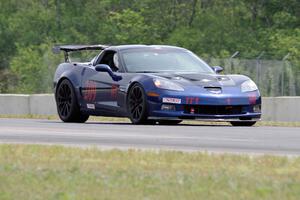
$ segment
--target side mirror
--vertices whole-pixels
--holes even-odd
[[[99,64],[95,66],[95,70],[99,72],[107,72],[111,77],[114,81],[118,81],[122,80],[122,76],[116,75],[111,69],[108,65],[104,64]]]
[[[111,69],[108,65],[104,64],[99,64],[95,66],[95,70],[99,72],[108,72],[109,73],[113,71]]]
[[[218,66],[213,66],[212,68],[217,74],[223,71],[224,69],[222,67]]]

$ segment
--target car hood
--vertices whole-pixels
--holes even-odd
[[[243,82],[249,79],[248,77],[241,75],[228,75],[210,74],[190,73],[181,73],[169,74],[161,73],[159,74],[155,74],[155,76],[168,79],[180,84],[180,85],[185,86],[191,86],[212,87],[232,87],[240,85]]]

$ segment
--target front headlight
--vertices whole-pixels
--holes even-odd
[[[181,86],[177,84],[172,82],[173,81],[163,80],[165,79],[160,79],[156,78],[158,79],[153,79],[154,84],[157,88],[169,90],[182,91],[184,91],[183,87],[181,87]]]
[[[258,89],[255,83],[251,80],[248,80],[244,82],[241,84],[241,91],[244,92],[249,92],[258,90]]]

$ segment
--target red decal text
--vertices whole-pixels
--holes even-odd
[[[92,102],[96,100],[96,83],[93,81],[86,81],[85,86],[84,99],[87,101]]]

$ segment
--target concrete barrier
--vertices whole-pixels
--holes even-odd
[[[0,114],[5,115],[25,115],[30,113],[29,102],[29,95],[8,94],[7,94],[1,94],[0,97]]]
[[[57,110],[54,95],[52,94],[35,94],[29,96],[29,104],[30,114],[37,115],[55,115],[57,114]]]
[[[30,95],[8,94],[0,94],[0,115],[30,115],[28,114],[37,115],[56,115],[57,113],[54,96],[53,94],[38,94]]]
[[[53,94],[40,94],[28,95],[6,94],[0,94],[0,115],[25,115],[29,114],[38,115],[56,115],[57,113],[54,96]],[[300,97],[264,97],[262,100],[263,104],[262,105],[262,121],[271,121],[294,122],[300,122]]]
[[[262,111],[263,115],[262,116],[262,120],[267,121],[272,121],[293,122],[300,122],[300,97],[264,97],[262,100]]]

